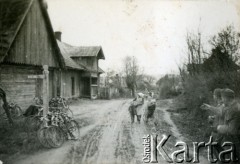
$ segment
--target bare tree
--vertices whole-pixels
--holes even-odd
[[[132,56],[128,56],[124,59],[123,63],[124,61],[124,75],[125,73],[127,87],[131,90],[132,94],[132,96],[135,96],[137,85],[137,81],[139,78],[140,73],[139,75],[139,73],[140,71],[138,63],[137,64],[137,60],[134,56],[130,57]]]
[[[198,34],[189,33],[188,31],[186,38],[187,47],[188,51],[188,64],[187,64],[189,68],[187,69],[190,69],[191,73],[195,73],[200,71],[198,66],[200,65],[198,64],[202,64],[204,56],[203,52],[203,48],[201,38],[201,32],[198,32]]]
[[[156,78],[150,75],[144,74],[142,77],[144,82],[146,86],[145,90],[147,87],[147,90],[151,90],[154,86],[156,81]]]
[[[115,78],[116,72],[113,70],[109,69],[106,71],[106,75],[105,82],[106,86],[112,86],[115,84],[111,83],[114,81],[114,76]]]

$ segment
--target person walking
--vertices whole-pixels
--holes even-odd
[[[144,99],[144,94],[142,93],[138,93],[137,96],[136,100],[133,102],[134,104],[136,114],[138,123],[140,123],[143,113],[144,115],[144,110],[146,102]]]
[[[149,92],[149,96],[147,98],[147,105],[146,114],[145,118],[146,116],[145,120],[147,124],[149,122],[147,121],[151,118],[153,118],[154,112],[156,108],[156,99],[153,98],[153,92]]]

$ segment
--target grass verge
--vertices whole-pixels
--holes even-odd
[[[14,121],[14,125],[9,125],[7,121],[3,120],[0,121],[0,160],[4,162],[6,164],[11,163],[11,161],[14,157],[15,156],[21,154],[31,154],[37,151],[42,148],[40,144],[37,140],[37,136],[35,131],[35,133],[27,133],[26,130],[24,123],[24,118],[20,118],[15,120]]]

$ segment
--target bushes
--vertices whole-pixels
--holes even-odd
[[[202,76],[201,75],[197,76],[186,76],[183,84],[184,88],[185,104],[186,106],[193,115],[197,115],[201,117],[204,117],[205,115],[206,114],[199,111],[200,110],[199,107],[204,103],[209,103],[210,100],[211,102],[211,92],[208,88],[206,79]]]
[[[7,121],[3,120],[0,120],[0,159],[6,163],[11,163],[12,156],[19,153],[30,154],[40,149],[41,147],[40,143],[37,140],[37,136],[32,134],[28,135],[26,131],[26,127],[24,126],[25,122],[24,117],[23,119],[22,117],[15,120],[13,125],[10,125]]]
[[[237,97],[240,95],[240,72],[239,74],[240,66],[237,64],[239,63],[240,41],[240,36],[238,32],[236,32],[232,26],[228,26],[209,39],[210,52],[207,53],[203,51],[205,49],[201,42],[201,37],[200,33],[197,35],[187,35],[187,41],[188,53],[187,63],[185,64],[186,68],[179,68],[182,79],[185,92],[186,100],[187,107],[196,110],[198,109],[200,104],[204,102],[208,103],[212,103],[212,93],[214,89],[219,88],[229,88],[235,91]]]
[[[184,89],[185,103],[188,109],[192,109],[189,111],[194,113],[202,115],[203,111],[198,108],[204,103],[214,104],[213,103],[213,93],[214,89],[219,88],[229,88],[235,91],[237,98],[240,94],[240,73],[238,72],[219,72],[203,73],[204,72],[197,74],[193,75],[185,74],[183,77],[183,85]]]
[[[168,74],[158,80],[158,82],[157,82],[159,94],[162,99],[174,97],[180,94],[181,93],[179,89],[180,80],[179,76],[175,75],[172,75]]]

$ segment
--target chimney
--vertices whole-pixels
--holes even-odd
[[[61,37],[62,33],[63,32],[57,31],[55,33],[55,38],[60,41],[61,41]]]
[[[46,0],[42,0],[43,6],[47,11],[48,8],[48,4]]]

